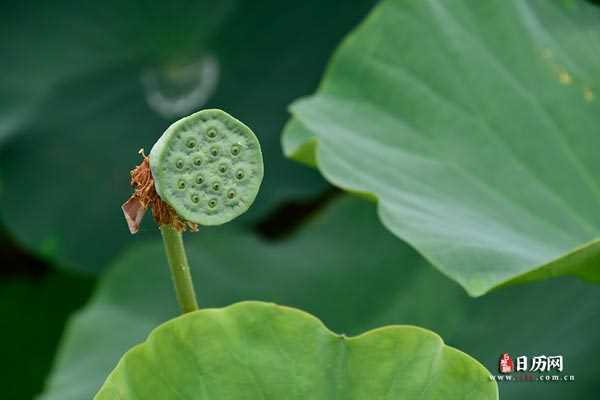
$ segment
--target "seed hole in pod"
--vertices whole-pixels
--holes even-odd
[[[212,139],[216,138],[218,132],[216,128],[214,127],[209,127],[206,131],[206,136],[207,134],[208,138]]]
[[[218,168],[219,173],[223,174],[227,173],[228,169],[229,169],[227,165],[228,164],[220,164]]]
[[[241,150],[241,146],[237,144],[235,144],[231,146],[231,154],[234,156],[236,156],[240,154]]]
[[[202,165],[203,160],[201,156],[195,156],[193,160],[193,164],[198,167]]]
[[[197,204],[200,200],[200,199],[199,195],[194,193],[194,194],[191,195],[190,198],[192,202]]]
[[[217,205],[217,200],[215,199],[210,199],[208,202],[208,207],[211,208],[215,208]]]
[[[220,153],[220,150],[218,146],[213,146],[210,148],[210,152],[211,156],[216,157],[218,157]]]
[[[216,192],[218,192],[219,191],[221,186],[220,187],[220,182],[214,182],[212,185],[212,190]]]
[[[234,199],[236,196],[236,192],[232,189],[230,189],[227,193],[227,198],[232,199]]]
[[[200,174],[199,173],[196,177],[195,181],[197,184],[201,184],[204,183],[204,177]]]
[[[239,169],[238,171],[237,169],[236,175],[235,175],[238,180],[242,180],[245,176],[245,172],[241,169]]]
[[[188,138],[186,142],[186,146],[191,149],[192,149],[196,146],[197,142],[195,138]]]
[[[185,189],[186,187],[186,182],[182,179],[180,179],[177,183],[177,188],[181,190]]]
[[[185,165],[183,160],[181,159],[177,159],[175,163],[176,168],[179,169],[183,169],[184,165]]]

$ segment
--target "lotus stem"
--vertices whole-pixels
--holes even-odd
[[[175,289],[177,300],[183,314],[198,310],[198,304],[196,298],[195,292],[182,237],[182,233],[169,225],[161,225],[160,229],[162,236],[168,263],[170,268],[172,279]]]

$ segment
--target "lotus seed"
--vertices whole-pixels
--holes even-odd
[[[188,148],[193,149],[196,145],[197,144],[196,139],[192,138],[189,138],[186,144]]]
[[[212,127],[209,127],[207,131],[207,136],[212,139],[213,139],[217,136],[217,132],[216,128]]]
[[[220,110],[203,110],[172,124],[154,146],[150,154],[150,166],[158,195],[182,217],[187,221],[203,225],[218,225],[229,221],[247,210],[255,199],[263,177],[263,164],[259,141],[249,128],[236,119]]]

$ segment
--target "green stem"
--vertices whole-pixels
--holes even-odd
[[[175,288],[177,300],[183,313],[187,313],[198,309],[198,306],[185,250],[182,238],[182,234],[169,225],[162,225],[160,228],[162,234],[164,246],[171,273],[172,278]]]

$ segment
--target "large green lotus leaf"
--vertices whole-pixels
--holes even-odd
[[[147,340],[126,353],[94,399],[170,399],[174,398],[203,399],[255,399],[259,398],[312,399],[350,398],[389,399],[432,399],[449,398],[498,399],[498,386],[489,379],[489,372],[475,360],[461,352],[444,344],[440,337],[429,331],[413,326],[388,326],[351,338],[331,332],[315,317],[299,310],[262,302],[243,302],[225,308],[197,311],[168,322],[153,331]]]
[[[142,146],[148,151],[165,129],[183,114],[189,114],[201,108],[222,108],[250,126],[260,138],[266,169],[262,189],[250,211],[235,223],[252,224],[283,201],[319,194],[328,186],[318,173],[289,161],[281,154],[279,133],[285,123],[287,104],[296,97],[314,90],[331,51],[343,35],[368,11],[371,1],[363,0],[343,8],[335,1],[311,0],[294,5],[276,1],[260,2],[207,1],[183,2],[127,2],[111,1],[96,5],[65,2],[23,7],[16,3],[3,3],[2,30],[0,44],[7,44],[6,75],[0,76],[0,136],[4,137],[0,158],[0,217],[22,244],[63,266],[92,271],[104,266],[130,238],[120,208],[131,192],[127,173],[141,160],[137,153]],[[142,226],[142,235],[153,235],[159,230],[149,221]]]
[[[600,176],[599,172],[600,80],[600,8],[584,1],[504,0],[402,1],[389,0],[381,3],[358,29],[348,36],[333,57],[317,94],[292,105],[293,120],[284,136],[284,150],[303,161],[316,159],[321,172],[329,181],[342,188],[374,195],[378,199],[380,219],[392,232],[415,247],[442,272],[459,282],[471,295],[480,295],[501,284],[568,274],[599,282],[600,260]],[[311,149],[318,149],[316,154],[306,155]]]
[[[91,280],[58,271],[34,273],[26,277],[19,274],[9,275],[5,269],[14,267],[19,260],[7,259],[3,253],[0,287],[0,339],[5,345],[1,353],[3,365],[0,381],[2,389],[2,398],[14,400],[30,399],[42,389],[45,379],[52,365],[52,361],[68,316],[85,302],[92,290]]]
[[[220,307],[243,300],[262,300],[301,308],[322,319],[333,331],[354,335],[385,325],[406,324],[421,326],[439,333],[448,344],[482,360],[489,371],[496,371],[500,353],[508,352],[513,355],[562,354],[565,358],[565,373],[576,375],[576,382],[557,385],[528,383],[501,385],[501,396],[517,400],[535,398],[558,400],[575,396],[579,399],[594,399],[600,389],[597,379],[600,367],[590,361],[590,355],[600,353],[600,288],[572,278],[565,278],[502,289],[480,298],[471,298],[457,285],[431,267],[409,247],[401,244],[376,221],[375,207],[367,201],[342,197],[312,218],[286,241],[265,242],[227,227],[207,228],[185,238],[201,307]],[[64,337],[60,353],[41,400],[76,400],[92,398],[121,357],[128,349],[144,340],[153,328],[177,315],[178,311],[161,242],[134,244],[106,273],[91,303],[72,319]]]

